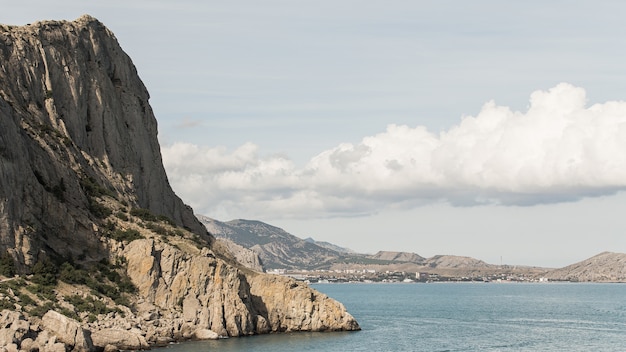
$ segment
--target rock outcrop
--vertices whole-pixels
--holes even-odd
[[[123,51],[112,33],[100,22],[88,15],[73,21],[44,21],[21,27],[0,25],[0,270],[20,276],[0,284],[0,306],[8,308],[0,316],[0,338],[5,350],[54,350],[136,349],[188,338],[202,339],[284,331],[356,330],[358,325],[339,303],[293,280],[261,274],[238,263],[232,253],[214,239],[170,187],[162,164],[157,136],[157,124],[148,102],[149,96],[130,59]]]
[[[247,267],[251,269],[256,271],[263,272],[264,268],[261,260],[258,254],[252,250],[244,247],[228,239],[224,238],[217,238],[216,240],[217,244],[222,246],[231,253],[235,257],[238,262]]]

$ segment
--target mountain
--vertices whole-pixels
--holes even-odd
[[[329,242],[321,241],[317,241],[310,237],[303,239],[306,241],[315,244],[319,246],[339,253],[346,254],[352,254],[357,253],[353,251],[353,250],[336,245]]]
[[[430,272],[450,275],[474,273],[481,274],[490,273],[502,269],[498,266],[488,264],[480,260],[468,257],[448,255],[439,255],[429,258],[425,258],[417,254],[408,252],[380,251],[373,255],[357,253],[326,242],[318,242],[310,238],[302,239],[279,228],[259,221],[251,220],[235,220],[223,222],[201,215],[197,215],[198,219],[202,222],[210,233],[218,238],[234,242],[255,252],[260,258],[264,268],[271,269],[310,270],[314,269],[331,270],[359,270],[372,269],[378,271],[394,270],[418,272],[426,270]],[[522,271],[529,271],[522,268],[515,270]]]
[[[88,15],[73,21],[43,21],[24,26],[0,26],[0,277],[0,320],[2,327],[0,346],[8,346],[10,350],[63,350],[142,349],[183,339],[237,336],[284,331],[356,330],[360,327],[341,304],[291,279],[260,273],[240,265],[226,245],[209,235],[188,206],[172,191],[163,168],[157,136],[157,122],[148,101],[149,95],[131,60],[120,47],[114,35],[99,21]]]
[[[622,253],[604,252],[597,255],[577,263],[558,269],[553,270],[547,273],[545,277],[554,281],[596,282],[626,282],[626,254]]]
[[[414,253],[402,252],[380,251],[375,254],[367,257],[373,259],[388,261],[399,262],[422,263],[426,260],[422,257]]]
[[[205,216],[197,215],[198,219],[203,223],[209,232],[220,238],[225,238],[254,251],[260,258],[265,269],[308,269],[325,268],[342,257],[342,253],[333,250],[299,238],[277,227],[259,221],[247,220],[234,220],[226,222],[221,222]]]

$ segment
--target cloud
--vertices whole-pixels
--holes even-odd
[[[409,207],[442,201],[461,206],[488,204],[513,205],[529,205],[575,201],[584,197],[607,195],[626,189],[626,103],[613,101],[586,107],[585,89],[562,83],[547,91],[536,91],[531,94],[529,107],[526,112],[513,111],[492,101],[485,104],[477,115],[463,117],[458,125],[436,135],[422,126],[389,125],[385,132],[364,138],[357,144],[345,143],[320,153],[301,168],[283,156],[260,156],[256,145],[246,144],[233,151],[179,143],[163,148],[164,163],[174,190],[198,211],[218,217],[315,217],[364,215],[389,207]]]

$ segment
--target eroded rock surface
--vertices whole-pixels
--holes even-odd
[[[129,276],[138,292],[115,294],[117,301],[86,286],[85,278],[69,277],[44,298],[15,286],[0,293],[0,301],[11,309],[0,312],[0,351],[42,351],[140,349],[173,341],[247,335],[283,331],[356,330],[358,325],[339,303],[291,279],[265,275],[241,265],[223,245],[216,243],[186,205],[171,191],[162,163],[157,137],[157,123],[148,102],[149,95],[129,57],[123,52],[113,34],[100,22],[88,15],[73,21],[44,21],[21,27],[0,25],[0,260],[13,266],[20,282],[27,283],[36,265],[72,263],[74,270],[91,265],[109,265],[109,270]],[[86,311],[75,308],[83,302],[108,306],[112,310]],[[24,306],[36,307],[46,299],[50,309],[39,318]]]

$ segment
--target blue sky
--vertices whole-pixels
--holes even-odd
[[[301,237],[311,236],[364,252],[383,250],[412,251],[424,256],[439,254],[466,255],[493,262],[561,267],[605,250],[626,252],[625,220],[626,154],[626,67],[626,23],[622,18],[626,4],[619,1],[307,1],[109,1],[105,3],[67,0],[61,4],[29,0],[2,4],[1,24],[24,24],[43,19],[74,19],[87,12],[107,25],[133,60],[152,97],[166,169],[174,190],[199,213],[222,220],[242,218],[263,220]]]

